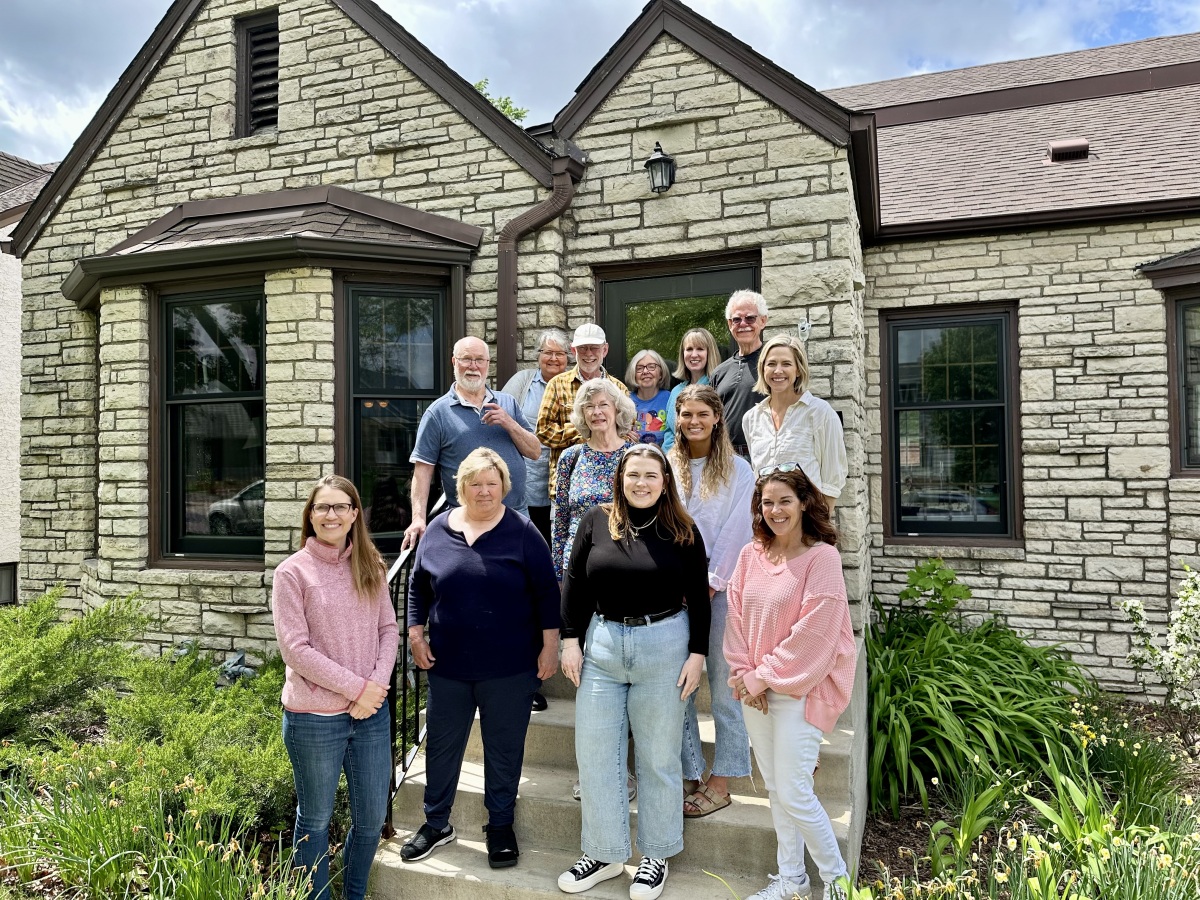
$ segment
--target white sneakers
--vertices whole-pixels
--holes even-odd
[[[750,896],[747,900],[805,900],[811,896],[812,892],[811,882],[806,875],[801,879],[790,878],[779,875],[770,875],[767,887]]]

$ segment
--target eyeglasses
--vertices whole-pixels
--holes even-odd
[[[354,508],[352,503],[338,503],[334,504],[322,503],[317,503],[312,506],[312,513],[319,516],[327,515],[331,510],[339,517],[347,515]]]
[[[759,478],[764,478],[776,473],[789,473],[798,470],[802,470],[801,465],[796,462],[787,462],[776,465],[763,467],[757,470],[757,474]]]
[[[489,358],[463,357],[455,357],[456,361],[465,367],[475,367],[486,368],[489,363]]]
[[[729,323],[735,326],[741,325],[744,321],[746,325],[753,325],[758,320],[759,316],[757,315],[748,315],[744,316],[735,316],[728,319]]]
[[[553,359],[566,359],[568,355],[567,353],[559,351],[552,351],[544,350],[539,352],[540,355]]]
[[[640,374],[658,371],[660,367],[654,363],[635,366],[635,373]]]

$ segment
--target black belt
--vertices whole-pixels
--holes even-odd
[[[663,620],[676,615],[682,611],[682,607],[676,609],[640,616],[619,618],[608,616],[598,612],[600,618],[620,624],[633,627],[647,625]]]

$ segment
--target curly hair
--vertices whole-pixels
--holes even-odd
[[[602,376],[584,382],[579,388],[573,403],[570,419],[583,441],[589,440],[592,432],[583,408],[598,395],[603,394],[613,403],[615,418],[615,429],[618,434],[625,434],[630,431],[637,414],[633,402],[619,388],[606,378]]]
[[[350,528],[349,539],[351,547],[350,566],[356,591],[361,599],[372,599],[383,587],[386,571],[386,567],[370,536],[365,519],[361,513],[362,507],[360,495],[352,481],[340,475],[327,475],[318,480],[312,489],[303,510],[301,528],[301,544],[306,543],[309,537],[316,537],[316,530],[312,522],[312,509],[318,492],[325,487],[343,492],[350,498],[353,509],[359,511]]]
[[[675,407],[676,419],[675,442],[669,452],[670,460],[678,475],[682,496],[689,496],[692,490],[691,455],[690,443],[680,421],[679,414],[685,402],[697,402],[705,404],[712,410],[716,417],[711,436],[710,450],[705,462],[701,479],[701,500],[712,496],[733,477],[734,469],[733,458],[735,454],[725,420],[723,404],[715,389],[707,385],[691,385],[684,388],[677,396]]]
[[[762,510],[762,499],[765,486],[772,482],[780,483],[791,489],[803,506],[800,522],[803,542],[809,546],[822,542],[836,546],[838,536],[825,498],[799,466],[793,470],[785,472],[776,470],[758,479],[753,498],[753,519],[752,526],[754,539],[764,548],[769,548],[776,536],[766,522]]]
[[[664,453],[656,444],[637,444],[624,451],[614,475],[612,501],[601,506],[608,513],[609,532],[613,541],[620,541],[627,534],[630,524],[628,502],[623,491],[623,476],[631,458],[652,457],[662,468],[664,489],[657,502],[657,524],[663,526],[675,544],[690,545],[694,542],[693,520],[684,507]]]

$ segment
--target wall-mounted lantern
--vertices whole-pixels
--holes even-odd
[[[663,152],[660,143],[656,141],[654,151],[644,165],[648,172],[650,180],[652,192],[657,193],[665,192],[675,183],[675,160]]]

